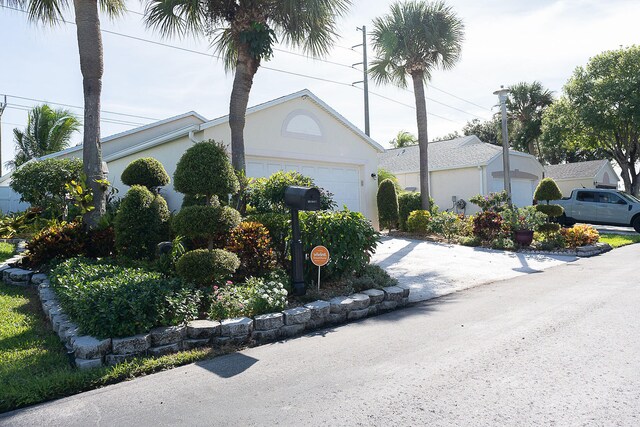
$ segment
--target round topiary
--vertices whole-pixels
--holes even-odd
[[[545,214],[549,217],[553,218],[561,216],[563,214],[564,210],[562,206],[555,204],[540,204],[535,206],[536,210]]]
[[[181,208],[192,206],[206,206],[206,197],[204,196],[197,195],[185,194],[181,206]],[[210,204],[214,204],[220,201],[216,197],[211,200]]]
[[[228,251],[221,249],[205,250],[207,249],[199,249],[185,253],[176,264],[176,271],[178,275],[186,280],[201,286],[212,285],[216,284],[221,285],[230,278],[240,265],[239,258],[234,254]]]
[[[398,221],[398,199],[395,187],[393,181],[390,179],[385,179],[380,183],[377,194],[377,201],[380,227],[389,229],[397,227]]]
[[[149,157],[135,160],[126,167],[121,176],[121,181],[126,185],[130,186],[137,185],[141,185],[151,189],[158,187],[167,185],[170,181],[170,178],[163,166],[157,159]]]
[[[195,144],[184,153],[177,164],[174,176],[174,188],[181,193],[194,195],[199,194],[210,198],[214,195],[224,196],[228,194],[237,192],[239,188],[238,180],[230,163],[223,145],[212,140],[208,140]]]
[[[552,178],[543,178],[539,183],[535,191],[534,195],[534,199],[539,201],[543,201],[557,200],[562,198],[562,194],[560,190],[555,182]]]
[[[218,205],[212,206],[191,206],[181,209],[175,216],[173,220],[173,227],[177,234],[191,239],[198,238],[204,238],[208,239],[209,250],[213,248],[213,243],[215,238],[227,234],[241,222],[241,216],[237,210],[224,206]]]
[[[121,205],[115,220],[115,240],[117,253],[135,259],[153,258],[158,243],[169,239],[169,229],[168,224],[170,213],[166,201],[161,196],[153,194],[148,188],[134,184],[122,200]]]
[[[538,226],[537,231],[543,233],[548,234],[555,233],[559,231],[561,227],[559,224],[555,223],[547,222],[549,223],[545,223]]]

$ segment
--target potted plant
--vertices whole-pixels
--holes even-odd
[[[533,240],[535,230],[546,221],[546,215],[539,212],[532,206],[527,207],[508,211],[505,212],[508,221],[514,233],[514,239],[520,246],[530,246]]]

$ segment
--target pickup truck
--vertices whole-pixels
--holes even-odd
[[[551,202],[560,205],[564,208],[564,212],[557,222],[563,225],[570,226],[577,222],[603,225],[626,226],[631,226],[640,234],[640,199],[618,190],[608,189],[574,189],[569,197]]]

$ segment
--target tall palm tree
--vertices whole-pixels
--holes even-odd
[[[13,131],[15,144],[17,148],[14,160],[7,162],[6,166],[13,170],[31,159],[40,157],[44,155],[56,152],[68,147],[70,139],[73,133],[79,130],[81,124],[78,120],[70,111],[63,109],[53,109],[47,104],[35,107],[28,113],[27,124],[24,130],[16,128]]]
[[[451,69],[459,59],[464,35],[464,26],[462,20],[457,17],[452,8],[441,1],[425,2],[415,0],[394,3],[389,14],[374,20],[373,45],[377,58],[372,63],[370,74],[376,83],[392,83],[404,88],[407,84],[407,76],[411,77],[415,97],[420,159],[420,178],[421,204],[423,209],[429,209],[427,109],[426,111],[425,83],[430,80],[432,72],[438,68]]]
[[[544,111],[554,102],[553,92],[544,88],[540,82],[536,81],[532,83],[521,82],[510,87],[510,92],[506,103],[509,117],[516,125],[514,140],[514,144],[515,148],[526,151],[542,160],[542,155],[539,143],[539,138],[542,133],[542,118]]]
[[[96,226],[100,217],[104,214],[106,206],[106,196],[102,185],[99,181],[105,178],[102,166],[102,157],[100,137],[100,101],[102,86],[103,64],[103,51],[98,8],[112,18],[121,15],[125,10],[124,0],[73,0],[81,72],[83,77],[84,108],[83,133],[83,167],[94,196],[94,209],[84,217],[85,224],[89,227]],[[27,11],[30,21],[47,25],[54,26],[62,22],[63,12],[69,8],[69,0],[0,0],[0,4],[6,4],[17,7]]]
[[[336,36],[336,19],[347,11],[351,0],[246,0],[240,1],[226,0],[222,1],[204,0],[149,0],[146,11],[148,25],[165,36],[194,34],[210,36],[217,53],[222,56],[227,71],[235,70],[229,110],[229,123],[231,130],[232,164],[237,171],[245,171],[244,128],[247,105],[254,77],[262,61],[270,59],[273,53],[273,46],[279,39],[287,45],[302,48],[305,53],[315,56],[326,54]]]
[[[402,130],[398,132],[398,133],[394,139],[389,142],[395,148],[401,148],[417,144],[418,142],[417,138],[414,135],[407,131]]]

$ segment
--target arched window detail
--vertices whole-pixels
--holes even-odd
[[[283,123],[281,132],[282,136],[294,138],[318,141],[324,141],[324,134],[322,125],[312,112],[304,110],[295,110],[288,114]]]

